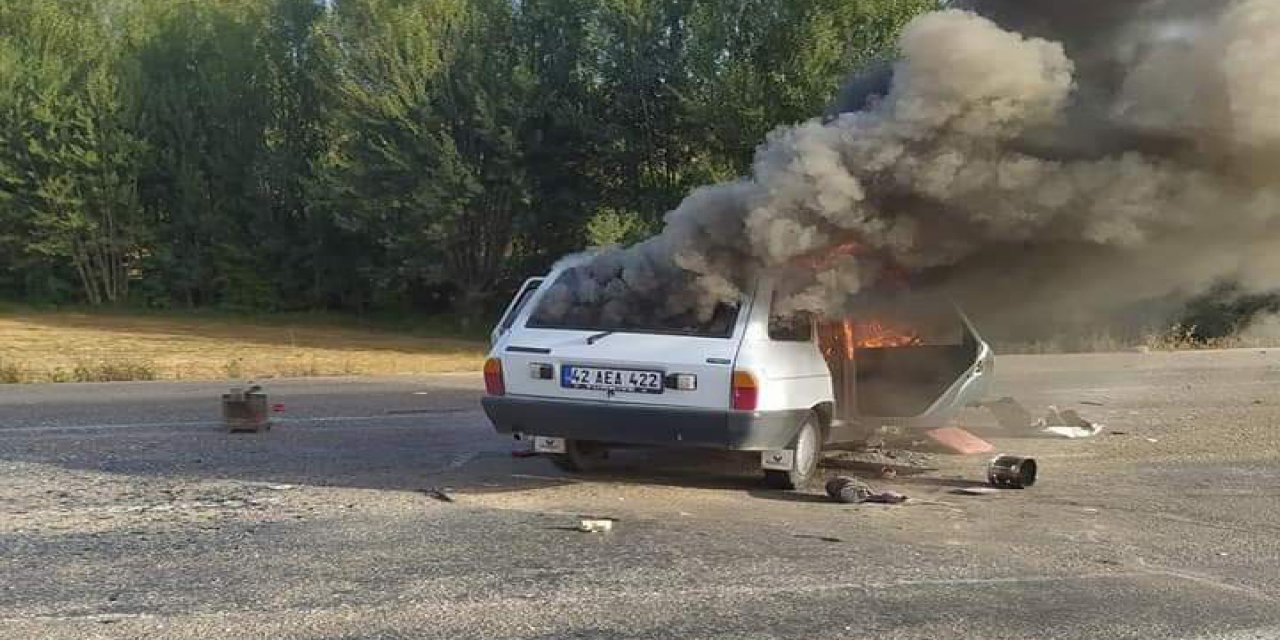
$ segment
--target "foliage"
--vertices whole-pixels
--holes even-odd
[[[1180,338],[1186,342],[1205,343],[1239,334],[1260,318],[1280,313],[1280,294],[1262,294],[1243,291],[1239,286],[1231,283],[1220,283],[1209,291],[1193,300],[1188,304],[1174,333],[1180,333]]]
[[[280,0],[64,0],[0,4],[0,296],[37,302],[253,310],[455,311],[470,317],[499,305],[513,284],[571,250],[644,238],[691,188],[745,172],[755,147],[772,127],[819,115],[851,68],[886,54],[903,22],[935,4],[929,0],[817,0],[795,4],[750,0]]]

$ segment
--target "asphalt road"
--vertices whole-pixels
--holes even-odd
[[[512,458],[513,442],[493,434],[478,410],[479,382],[474,376],[272,382],[267,390],[285,409],[270,433],[227,435],[217,424],[219,383],[160,383],[0,387],[0,638],[798,638],[1280,638],[1280,350],[1207,353],[1010,357],[998,361],[998,390],[1038,412],[1051,403],[1107,424],[1107,433],[1085,441],[1054,440],[997,428],[986,410],[965,414],[964,423],[1008,452],[1036,455],[1042,467],[1038,486],[988,497],[952,493],[982,478],[984,458],[897,452],[898,478],[872,482],[912,496],[904,506],[837,505],[813,495],[760,490],[752,460],[740,456],[630,451],[590,477],[566,478],[542,458]],[[579,513],[619,518],[611,534],[576,533]],[[868,474],[874,467],[841,456],[829,461],[828,473]],[[446,487],[455,502],[439,501],[422,490]]]

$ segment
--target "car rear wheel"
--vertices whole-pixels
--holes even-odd
[[[818,417],[811,412],[797,434],[793,447],[795,455],[793,468],[789,471],[765,470],[765,484],[771,488],[789,490],[804,488],[817,476],[819,463],[824,442],[824,436]]]
[[[607,457],[607,448],[600,443],[592,441],[572,440],[565,440],[565,454],[553,454],[548,457],[556,467],[566,472],[575,473],[587,472],[599,467]]]

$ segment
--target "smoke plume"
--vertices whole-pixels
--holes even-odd
[[[1280,43],[1280,0],[1148,2],[988,0],[923,15],[904,28],[896,61],[855,77],[828,116],[776,131],[759,147],[748,178],[696,190],[666,217],[662,233],[633,247],[605,250],[551,288],[539,316],[612,328],[644,318],[708,318],[720,303],[734,301],[755,277],[767,274],[782,283],[783,307],[837,317],[855,308],[860,296],[894,282],[943,291],[1009,325],[1105,316],[1140,301],[1180,299],[1227,277],[1256,288],[1275,287],[1280,267]]]

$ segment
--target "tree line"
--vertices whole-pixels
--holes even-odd
[[[633,241],[656,230],[664,214],[695,186],[743,174],[755,148],[773,127],[819,115],[850,70],[888,54],[898,29],[933,0],[90,0],[0,0],[0,298],[46,303],[255,310],[409,310],[474,314],[492,307],[524,275],[543,270],[560,255],[594,245]]]

